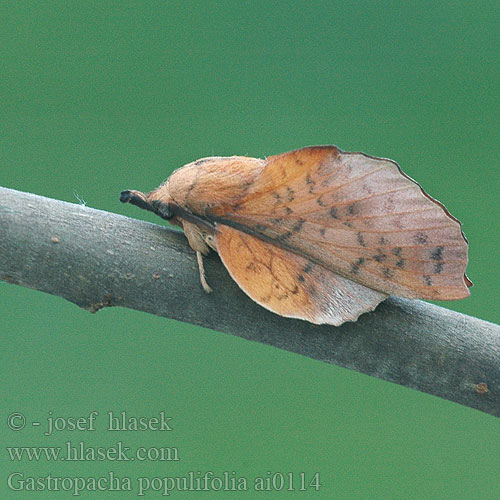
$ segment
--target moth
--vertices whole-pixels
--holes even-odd
[[[355,321],[361,314],[372,310],[389,295],[434,300],[453,300],[466,298],[472,285],[465,272],[468,261],[468,244],[458,220],[451,215],[442,204],[430,196],[392,160],[370,156],[364,153],[344,152],[334,146],[308,147],[262,159],[239,156],[203,158],[179,168],[160,186],[147,194],[134,190],[122,191],[120,200],[151,211],[183,229],[190,246],[196,253],[201,283],[206,292],[211,291],[205,277],[203,258],[211,249],[217,252],[231,276],[245,293],[258,304],[282,316],[303,319],[315,324],[339,325],[346,321]]]

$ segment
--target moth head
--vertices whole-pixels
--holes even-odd
[[[161,189],[162,187],[158,188],[158,189],[146,194],[136,190],[126,190],[121,192],[120,197],[120,201],[123,203],[130,203],[146,210],[151,211],[163,218],[163,219],[168,220],[172,219],[174,216],[173,208],[166,190]]]

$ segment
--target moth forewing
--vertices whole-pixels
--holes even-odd
[[[402,173],[396,163],[388,160],[369,157],[360,153],[342,153],[336,148],[321,147],[304,149],[270,158],[266,166],[245,197],[238,204],[238,210],[217,215],[214,219],[247,233],[259,236],[269,242],[303,256],[347,278],[382,292],[406,297],[451,300],[468,296],[465,268],[467,264],[467,244],[457,220],[450,216],[443,206],[424,193],[420,186]],[[278,172],[286,172],[286,184],[280,182]]]

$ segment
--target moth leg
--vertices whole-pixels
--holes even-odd
[[[211,288],[208,284],[206,280],[204,267],[203,262],[203,256],[201,252],[200,251],[196,251],[197,260],[199,269],[200,276],[200,280],[203,288],[206,293],[208,293],[213,292]]]

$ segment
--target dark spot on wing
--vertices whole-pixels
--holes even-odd
[[[363,236],[361,232],[358,232],[357,235],[357,240],[359,245],[365,247],[366,247],[366,242],[364,240]]]
[[[354,203],[350,205],[349,205],[347,210],[349,215],[356,215],[358,211],[355,203]]]
[[[272,194],[276,201],[277,202],[281,201],[281,197],[277,192],[273,192]]]
[[[379,253],[373,256],[374,260],[379,263],[384,262],[387,258],[387,257],[379,248],[378,251]]]
[[[246,267],[247,270],[251,271],[255,271],[256,269],[255,263],[254,262],[250,262],[252,263],[249,263]]]
[[[351,264],[351,269],[350,267],[351,273],[356,274],[358,273],[360,268],[365,262],[365,258],[361,257],[357,259],[356,262]]]
[[[421,232],[420,233],[416,233],[414,236],[414,240],[416,244],[423,244],[427,243],[427,235]]]
[[[393,272],[388,268],[384,268],[383,273],[383,275],[387,278],[391,278],[393,276]]]
[[[395,247],[391,249],[391,252],[396,256],[401,256],[402,250],[402,248],[400,247]]]
[[[385,245],[389,244],[389,242],[385,237],[381,236],[379,240],[380,245]]]
[[[289,187],[287,187],[287,201],[291,202],[292,201],[295,199],[295,195],[294,190],[293,190]]]
[[[266,225],[262,224],[257,224],[253,227],[255,227],[255,230],[260,231],[265,231],[269,228]]]
[[[283,293],[278,294],[280,295],[276,295],[277,299],[280,300],[280,301],[285,299],[288,298],[288,294],[285,292]],[[280,290],[281,286],[280,286],[279,282],[275,281],[274,283],[274,287],[276,290]]]
[[[279,218],[273,218],[271,219],[273,223],[277,224],[281,224],[283,223],[283,219],[278,217]]]
[[[338,219],[337,209],[335,207],[331,207],[329,211],[330,216],[335,219]]]
[[[301,274],[299,274],[297,278],[299,282],[304,282],[305,280],[304,276]]]
[[[404,268],[405,267],[405,263],[404,259],[401,259],[396,262],[396,266],[400,268]]]
[[[351,228],[353,227],[351,222],[347,221],[346,221],[342,223],[344,224],[342,225],[346,225],[344,226]]]
[[[292,230],[295,232],[299,232],[301,229],[305,221],[304,219],[300,219],[293,225]]]
[[[433,260],[442,260],[443,258],[442,254],[444,249],[442,246],[439,246],[432,250],[430,254],[430,258]]]
[[[285,213],[288,215],[294,212],[293,211],[293,210],[288,207],[285,207]]]
[[[326,231],[325,228],[321,228],[319,232],[320,232],[321,236],[325,236]]]
[[[311,262],[309,262],[304,266],[303,271],[303,272],[307,274],[311,272],[314,266],[313,265]]]
[[[317,198],[316,201],[319,206],[324,207],[326,206],[324,202],[322,201],[321,196]]]
[[[296,294],[298,293],[299,289],[300,288],[296,285],[292,291],[290,292],[295,295]]]
[[[307,174],[306,179],[306,183],[309,187],[308,190],[310,194],[312,194],[316,183],[315,182],[310,176],[311,175]]]
[[[437,262],[435,266],[434,271],[436,274],[440,274],[441,273],[443,268],[443,263],[441,262]]]
[[[430,277],[431,276],[426,275],[425,277],[424,275],[424,278],[426,285],[430,286],[432,285],[432,281]]]

